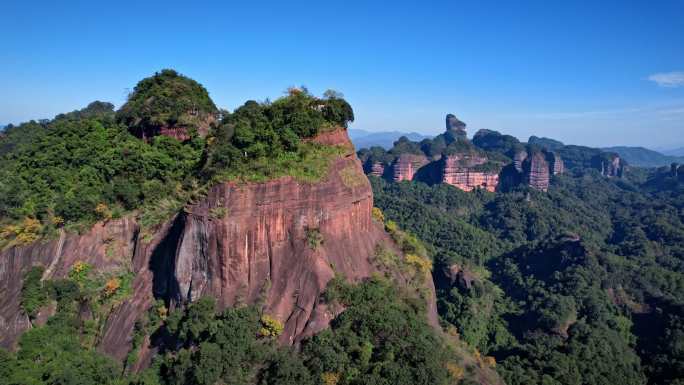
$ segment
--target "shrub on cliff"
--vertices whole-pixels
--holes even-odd
[[[337,151],[331,151],[331,147],[303,141],[323,131],[346,125],[353,117],[353,113],[345,100],[336,98],[320,99],[313,96],[304,88],[300,89],[289,89],[288,95],[270,103],[247,102],[232,113],[226,115],[220,124],[212,131],[208,140],[207,153],[207,161],[204,167],[204,174],[208,177],[218,176],[224,179],[240,178],[250,180],[258,180],[287,175],[297,176],[302,173],[298,170],[309,170],[301,176],[315,180],[325,174],[331,157],[339,155]]]

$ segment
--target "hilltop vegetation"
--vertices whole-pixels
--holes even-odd
[[[127,101],[116,114],[118,121],[127,127],[133,133],[141,137],[145,135],[154,136],[161,127],[179,126],[195,130],[199,129],[201,124],[218,112],[206,89],[196,81],[179,74],[175,70],[166,69],[152,76],[144,79],[139,82],[129,96]]]
[[[346,125],[353,120],[353,110],[340,94],[329,91],[324,99],[313,97],[306,89],[291,89],[287,95],[272,102],[258,103],[250,100],[232,113],[224,112],[220,121],[211,121],[207,135],[200,135],[197,129],[218,111],[206,90],[196,82],[171,70],[165,70],[139,82],[119,112],[109,103],[95,102],[81,110],[59,115],[50,121],[30,122],[6,129],[0,143],[0,246],[27,243],[52,234],[61,226],[76,227],[120,216],[133,210],[140,210],[144,224],[154,224],[166,218],[217,180],[235,179],[257,181],[288,175],[307,181],[315,181],[325,176],[331,160],[342,153],[340,148],[303,141],[323,131]],[[188,129],[188,138],[184,140],[157,134],[160,127],[178,125]]]

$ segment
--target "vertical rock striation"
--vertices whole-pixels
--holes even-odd
[[[133,217],[97,224],[85,235],[64,234],[58,239],[0,251],[0,346],[12,348],[21,332],[32,326],[20,308],[22,277],[34,265],[46,266],[46,278],[64,278],[76,261],[87,262],[100,271],[130,269],[135,275],[132,285],[132,295],[121,303],[108,317],[98,341],[100,350],[120,360],[125,358],[130,349],[134,325],[157,299],[163,299],[172,307],[181,306],[202,296],[213,296],[221,309],[239,303],[261,303],[266,313],[283,322],[282,343],[293,344],[327,327],[335,315],[320,298],[329,280],[338,272],[353,281],[368,277],[376,271],[371,259],[378,243],[394,244],[381,225],[370,218],[373,205],[372,190],[344,130],[320,136],[317,141],[345,146],[349,152],[333,161],[328,177],[318,183],[303,183],[287,176],[264,183],[224,183],[215,185],[204,199],[186,208],[158,229],[151,238],[139,236],[141,230]],[[428,319],[437,326],[436,306],[431,302],[428,306]],[[143,360],[149,358],[153,350],[145,348]]]
[[[524,161],[523,170],[525,176],[524,181],[531,187],[541,191],[547,191],[550,183],[550,177],[551,171],[548,161],[547,163],[546,156],[541,152],[534,152]]]
[[[408,181],[413,180],[415,175],[418,170],[429,162],[426,156],[422,155],[404,153],[398,156],[392,166],[392,177],[393,181],[398,182],[406,180]]]
[[[476,188],[481,188],[492,192],[496,190],[498,184],[499,178],[498,172],[481,170],[477,167],[483,165],[487,162],[487,158],[478,155],[464,154],[456,154],[442,157],[442,182],[455,186],[464,191],[470,191]]]
[[[603,175],[609,177],[622,177],[623,174],[626,168],[626,164],[617,154],[613,153],[601,153],[591,158],[591,166],[595,169],[599,171]]]
[[[518,172],[522,172],[523,170],[523,164],[526,159],[527,159],[527,151],[523,150],[522,150],[515,152],[513,159],[513,164],[515,168]]]

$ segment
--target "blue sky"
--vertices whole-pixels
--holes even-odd
[[[395,130],[437,133],[443,130],[444,115],[450,112],[467,122],[471,135],[479,128],[494,129],[526,139],[529,135],[548,136],[570,143],[593,145],[644,145],[652,147],[676,147],[684,144],[684,0],[520,1],[415,1],[207,2],[140,1],[94,2],[8,0],[0,3],[3,32],[0,37],[0,123],[16,123],[30,119],[50,118],[58,113],[77,109],[96,99],[123,104],[127,91],[140,79],[162,68],[173,68],[203,83],[219,106],[232,109],[249,99],[277,98],[289,85],[305,85],[316,94],[330,88],[343,92],[355,109],[357,119],[353,127],[372,131]]]

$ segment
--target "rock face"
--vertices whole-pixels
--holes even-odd
[[[464,191],[470,191],[476,188],[486,189],[488,191],[495,191],[499,181],[499,177],[498,172],[484,171],[478,170],[477,167],[486,163],[487,159],[478,155],[462,154],[449,155],[442,159],[442,182],[453,185]]]
[[[456,138],[467,138],[466,129],[466,124],[457,118],[452,114],[446,114],[446,130],[447,134],[451,134]]]
[[[153,137],[161,135],[174,138],[180,141],[190,140],[191,136],[191,129],[184,126],[162,126],[160,127],[153,127],[139,128],[133,131],[132,133],[139,138],[149,142]],[[196,129],[198,135],[205,137],[209,132],[210,128],[216,121],[216,117],[210,114],[200,121]]]
[[[429,161],[426,156],[413,154],[401,154],[394,162],[392,166],[392,177],[393,181],[398,182],[406,180],[409,181],[414,179],[414,176],[418,169],[430,162]]]
[[[319,140],[348,146],[350,152],[334,161],[327,179],[317,183],[301,183],[288,177],[257,184],[237,184],[225,183],[214,186],[203,200],[188,207],[158,229],[151,238],[141,236],[140,228],[133,218],[128,218],[95,225],[86,235],[64,234],[58,239],[22,247],[14,247],[0,252],[0,346],[12,347],[22,331],[30,327],[30,322],[20,309],[22,278],[32,265],[46,266],[45,278],[64,278],[76,261],[88,262],[98,270],[131,269],[134,273],[133,294],[114,310],[107,320],[99,340],[99,350],[121,360],[129,352],[134,324],[157,299],[164,299],[172,308],[204,296],[214,296],[221,308],[239,303],[264,303],[264,312],[283,322],[282,344],[293,344],[325,328],[334,315],[320,299],[328,281],[338,272],[353,280],[364,279],[376,271],[371,262],[376,245],[381,242],[393,245],[382,225],[371,220],[372,191],[345,133],[330,133]],[[428,318],[433,325],[437,325],[436,305],[432,302],[428,307]],[[350,183],[348,176],[353,173],[359,175],[358,183]],[[143,360],[148,359],[152,351],[143,348]],[[311,241],[314,232],[321,241]]]
[[[138,239],[139,228],[133,219],[123,219],[93,226],[90,231],[82,235],[61,233],[59,238],[45,243],[37,242],[24,247],[13,247],[0,252],[0,347],[11,347],[22,332],[31,326],[27,316],[20,311],[21,289],[24,274],[34,265],[40,265],[45,267],[44,279],[65,277],[75,262],[80,261],[96,266],[103,271],[114,271],[126,267],[130,263],[144,270],[144,266],[140,263],[149,245],[139,244]],[[136,278],[135,287],[143,282]],[[143,298],[139,299],[143,302],[147,301]]]
[[[524,180],[529,186],[541,191],[547,191],[550,183],[550,175],[552,171],[546,159],[545,155],[541,152],[536,152],[529,156],[524,163],[523,170],[525,176]]]
[[[528,154],[525,150],[522,150],[515,153],[513,159],[513,164],[515,168],[518,172],[522,172],[523,170],[523,164],[526,159]]]
[[[603,153],[594,157],[591,161],[592,167],[598,170],[603,175],[609,177],[622,177],[626,166],[624,162],[617,154],[611,153]]]
[[[554,152],[548,152],[547,155],[547,161],[548,161],[550,165],[550,169],[553,175],[558,175],[563,173],[564,171],[564,165],[563,161],[561,157],[558,153]]]

